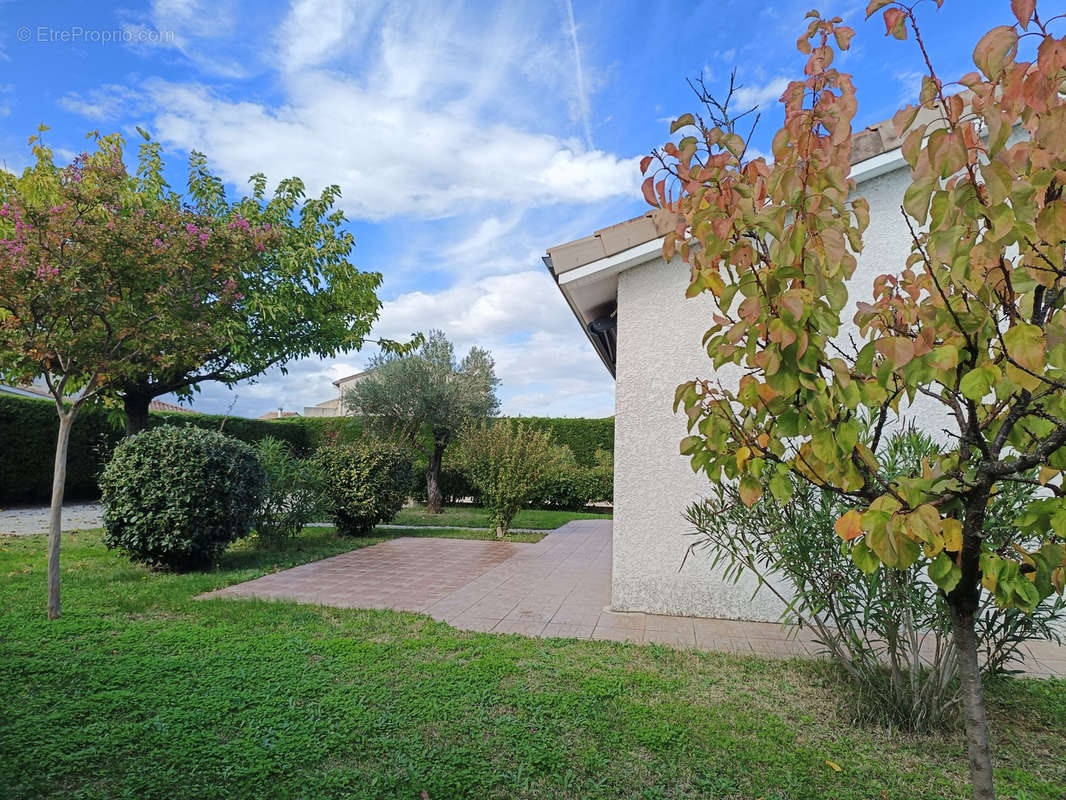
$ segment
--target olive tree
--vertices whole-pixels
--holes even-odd
[[[499,382],[495,375],[493,359],[487,350],[473,346],[461,361],[457,359],[453,347],[442,331],[432,330],[414,353],[387,352],[371,360],[367,375],[346,392],[342,400],[345,408],[363,416],[367,423],[383,434],[397,439],[426,458],[427,510],[436,514],[442,510],[440,472],[445,449],[467,423],[495,415],[500,405],[495,392]]]
[[[677,213],[677,227],[664,238],[664,258],[679,253],[691,270],[690,295],[710,294],[717,304],[704,341],[712,369],[740,368],[739,383],[702,378],[679,385],[675,402],[688,416],[690,431],[680,449],[710,480],[736,480],[743,503],[754,505],[766,485],[778,499],[788,499],[794,475],[847,499],[851,507],[834,525],[856,565],[865,572],[922,565],[950,608],[974,798],[994,798],[991,756],[974,633],[975,617],[984,591],[1002,606],[1029,611],[1053,592],[1062,593],[1066,572],[1066,307],[1066,95],[1066,42],[1037,14],[1035,0],[1012,0],[1013,19],[986,32],[972,52],[977,70],[958,78],[955,95],[937,73],[918,29],[914,2],[872,0],[867,15],[882,11],[887,32],[900,40],[913,35],[925,75],[918,104],[899,111],[894,121],[913,180],[900,201],[911,230],[910,256],[874,281],[872,295],[857,304],[855,345],[839,335],[870,209],[848,176],[852,124],[857,102],[851,77],[833,67],[836,49],[846,50],[855,31],[813,12],[797,47],[808,56],[803,77],[790,83],[782,95],[785,122],[773,138],[772,159],[749,157],[745,141],[720,109],[676,119],[672,131],[682,135],[644,160],[644,194],[652,204]],[[919,475],[885,479],[876,455],[887,422],[917,399],[946,408],[953,428],[946,445]],[[1017,540],[993,549],[983,531],[990,498],[1004,484],[1034,481],[1042,487],[1017,520]],[[1034,58],[1019,60],[1020,43]],[[935,121],[916,122],[922,109]],[[1025,135],[1009,144],[1015,128]]]

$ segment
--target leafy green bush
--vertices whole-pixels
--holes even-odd
[[[134,561],[177,570],[199,569],[209,565],[231,542],[249,534],[253,515],[266,496],[267,478],[251,447],[217,432],[191,427],[159,426],[120,441],[100,478],[107,546],[124,552]]]
[[[886,569],[867,575],[849,558],[848,549],[834,530],[834,524],[848,509],[837,494],[813,488],[807,481],[795,480],[791,500],[781,505],[767,490],[751,508],[745,506],[735,485],[713,484],[710,498],[688,508],[687,517],[698,534],[692,548],[707,549],[715,566],[723,568],[727,581],[749,571],[759,579],[759,589],[774,592],[787,607],[785,619],[813,630],[819,644],[846,672],[854,689],[849,707],[856,721],[878,723],[913,730],[927,730],[950,721],[958,704],[958,685],[949,611],[943,595],[918,566],[902,570]],[[1057,596],[1047,599],[1030,615],[1015,608],[1001,609],[986,594],[975,628],[984,674],[1008,673],[1010,663],[1021,656],[1020,647],[1030,639],[1060,639],[1056,626],[1063,622],[1064,602]],[[894,435],[878,455],[884,481],[919,473],[938,450],[935,440],[918,431],[910,430]],[[1016,483],[993,497],[985,521],[985,534],[995,545],[1023,539],[1013,524],[1035,490],[1032,486]]]
[[[593,466],[582,466],[567,446],[559,446],[556,468],[540,483],[530,498],[528,505],[537,508],[580,510],[593,503],[613,501],[613,464],[611,452],[600,450],[597,454],[597,463]]]
[[[286,443],[279,439],[269,437],[258,442],[255,447],[256,455],[268,478],[268,489],[264,500],[253,517],[253,527],[261,544],[277,545],[297,535],[308,524],[316,520],[323,507],[324,482],[319,465],[315,460],[297,458]]]
[[[390,521],[407,500],[412,480],[412,469],[409,456],[399,445],[371,439],[321,449],[316,459],[324,481],[324,496],[326,507],[342,535],[368,535],[376,525]]]
[[[479,492],[498,536],[505,536],[514,517],[551,472],[559,468],[563,449],[553,443],[548,433],[511,420],[497,420],[466,428],[461,435],[458,459],[470,481]]]

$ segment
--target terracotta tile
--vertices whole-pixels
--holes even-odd
[[[543,637],[556,637],[565,638],[590,639],[594,630],[594,625],[585,625],[558,623],[553,621],[547,624],[540,634]]]
[[[622,642],[641,643],[643,640],[643,632],[639,630],[634,630],[608,626],[608,627],[597,625],[590,637],[595,640],[605,640]]]

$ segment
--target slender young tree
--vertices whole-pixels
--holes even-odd
[[[714,368],[740,368],[738,385],[704,377],[678,386],[675,404],[687,412],[690,431],[680,448],[711,480],[737,480],[742,501],[753,505],[765,484],[782,501],[791,495],[789,472],[844,497],[855,506],[835,523],[856,564],[865,572],[923,564],[950,608],[974,798],[994,798],[992,763],[974,632],[981,592],[990,592],[1001,606],[1030,610],[1066,583],[1066,258],[1066,95],[1066,44],[1037,13],[1035,0],[1012,0],[1013,21],[986,32],[972,52],[978,70],[959,78],[955,95],[937,74],[920,34],[914,9],[921,3],[872,0],[867,15],[881,11],[888,35],[915,38],[925,72],[919,105],[900,110],[894,120],[913,179],[900,201],[911,231],[910,256],[874,283],[872,297],[856,306],[860,341],[852,347],[839,335],[870,209],[848,176],[855,91],[849,76],[832,67],[836,49],[847,49],[854,31],[813,12],[797,47],[808,56],[803,79],[791,82],[783,93],[784,124],[773,139],[773,160],[747,157],[746,142],[713,104],[703,118],[686,114],[672,124],[683,135],[643,161],[649,203],[678,213],[677,227],[664,241],[664,258],[679,253],[691,269],[690,295],[710,293],[718,306],[703,343]],[[884,480],[875,455],[888,422],[917,398],[944,407],[954,424],[943,450],[919,476]],[[993,550],[983,535],[985,512],[996,488],[1011,482],[1037,483],[1047,491],[1017,519],[1017,540]],[[1018,61],[1019,46],[1035,55]],[[1013,130],[1023,135],[1008,145]]]
[[[223,224],[215,219],[169,205],[144,205],[122,161],[122,139],[111,136],[97,139],[96,151],[80,155],[68,166],[60,168],[37,136],[30,140],[37,163],[18,177],[0,171],[0,378],[17,384],[42,379],[52,397],[59,417],[50,518],[48,552],[48,618],[60,617],[60,577],[59,562],[62,507],[70,432],[79,410],[120,386],[143,364],[155,363],[164,368],[170,356],[160,344],[174,335],[169,322],[177,309],[190,309],[207,296],[221,310],[239,301],[236,282],[226,276],[256,252],[272,246],[275,236],[264,228]]]
[[[391,437],[395,437],[426,458],[427,510],[439,514],[443,508],[440,474],[445,449],[467,423],[494,415],[500,406],[495,392],[499,382],[494,373],[494,362],[488,351],[474,346],[460,362],[456,359],[454,348],[441,330],[431,330],[417,351],[411,354],[387,353],[372,360],[369,374],[354,385],[342,399],[346,408],[363,416],[367,422]]]

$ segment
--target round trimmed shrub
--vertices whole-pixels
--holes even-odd
[[[133,561],[175,570],[190,570],[208,567],[230,543],[249,534],[253,516],[266,497],[267,477],[250,446],[215,431],[192,427],[159,426],[129,437],[120,442],[100,477],[107,547],[124,551]]]
[[[399,446],[386,442],[366,440],[350,444],[328,447],[319,451],[318,460],[325,484],[324,494],[326,505],[341,535],[351,536],[368,535],[376,525],[392,520],[407,499],[412,479],[411,459]]]

